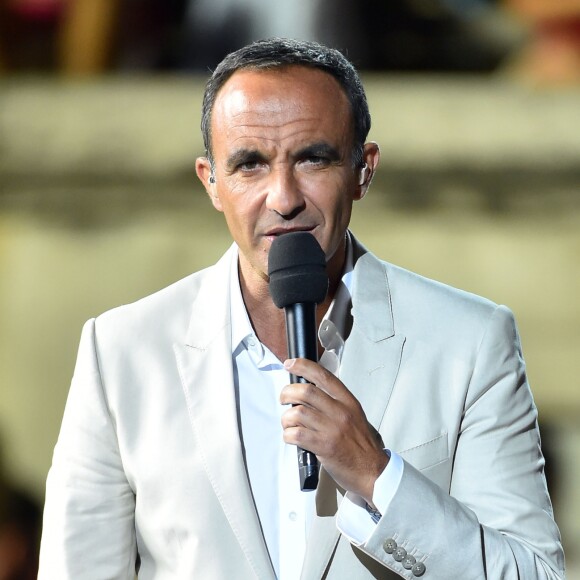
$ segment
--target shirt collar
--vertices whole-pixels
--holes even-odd
[[[319,363],[334,374],[338,374],[344,347],[352,326],[352,297],[351,290],[354,265],[353,254],[353,246],[349,232],[347,232],[345,265],[342,277],[333,300],[318,329],[318,338],[324,350]]]
[[[257,338],[251,324],[243,299],[240,286],[238,264],[239,249],[236,245],[235,251],[232,252],[230,282],[230,300],[232,351],[234,353],[242,346],[250,350],[258,365],[264,357],[264,347]]]

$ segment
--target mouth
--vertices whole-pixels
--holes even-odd
[[[288,228],[281,227],[273,228],[269,230],[264,234],[265,238],[271,241],[278,237],[289,233],[298,232],[307,232],[312,233],[316,226],[295,226],[293,227],[286,227]]]

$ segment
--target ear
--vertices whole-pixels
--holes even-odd
[[[369,142],[364,145],[363,154],[363,166],[356,169],[357,173],[357,186],[355,192],[354,199],[359,200],[363,198],[367,192],[379,163],[380,157],[380,152],[378,144],[374,142]]]
[[[220,199],[217,194],[217,189],[215,181],[215,177],[211,163],[207,157],[198,157],[195,164],[196,173],[203,185],[215,209],[221,212],[223,210]]]

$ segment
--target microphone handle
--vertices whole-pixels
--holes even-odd
[[[285,307],[287,341],[289,358],[303,358],[317,362],[318,356],[316,319],[316,303],[312,302],[291,304]],[[302,491],[316,490],[318,484],[319,464],[315,454],[307,450],[297,447],[300,487]],[[308,381],[302,377],[290,374],[291,383],[307,383]]]

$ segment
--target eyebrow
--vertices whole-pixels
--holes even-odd
[[[299,150],[296,155],[297,158],[320,157],[326,157],[332,161],[338,161],[341,159],[341,155],[337,149],[326,142],[318,142],[309,145]]]

